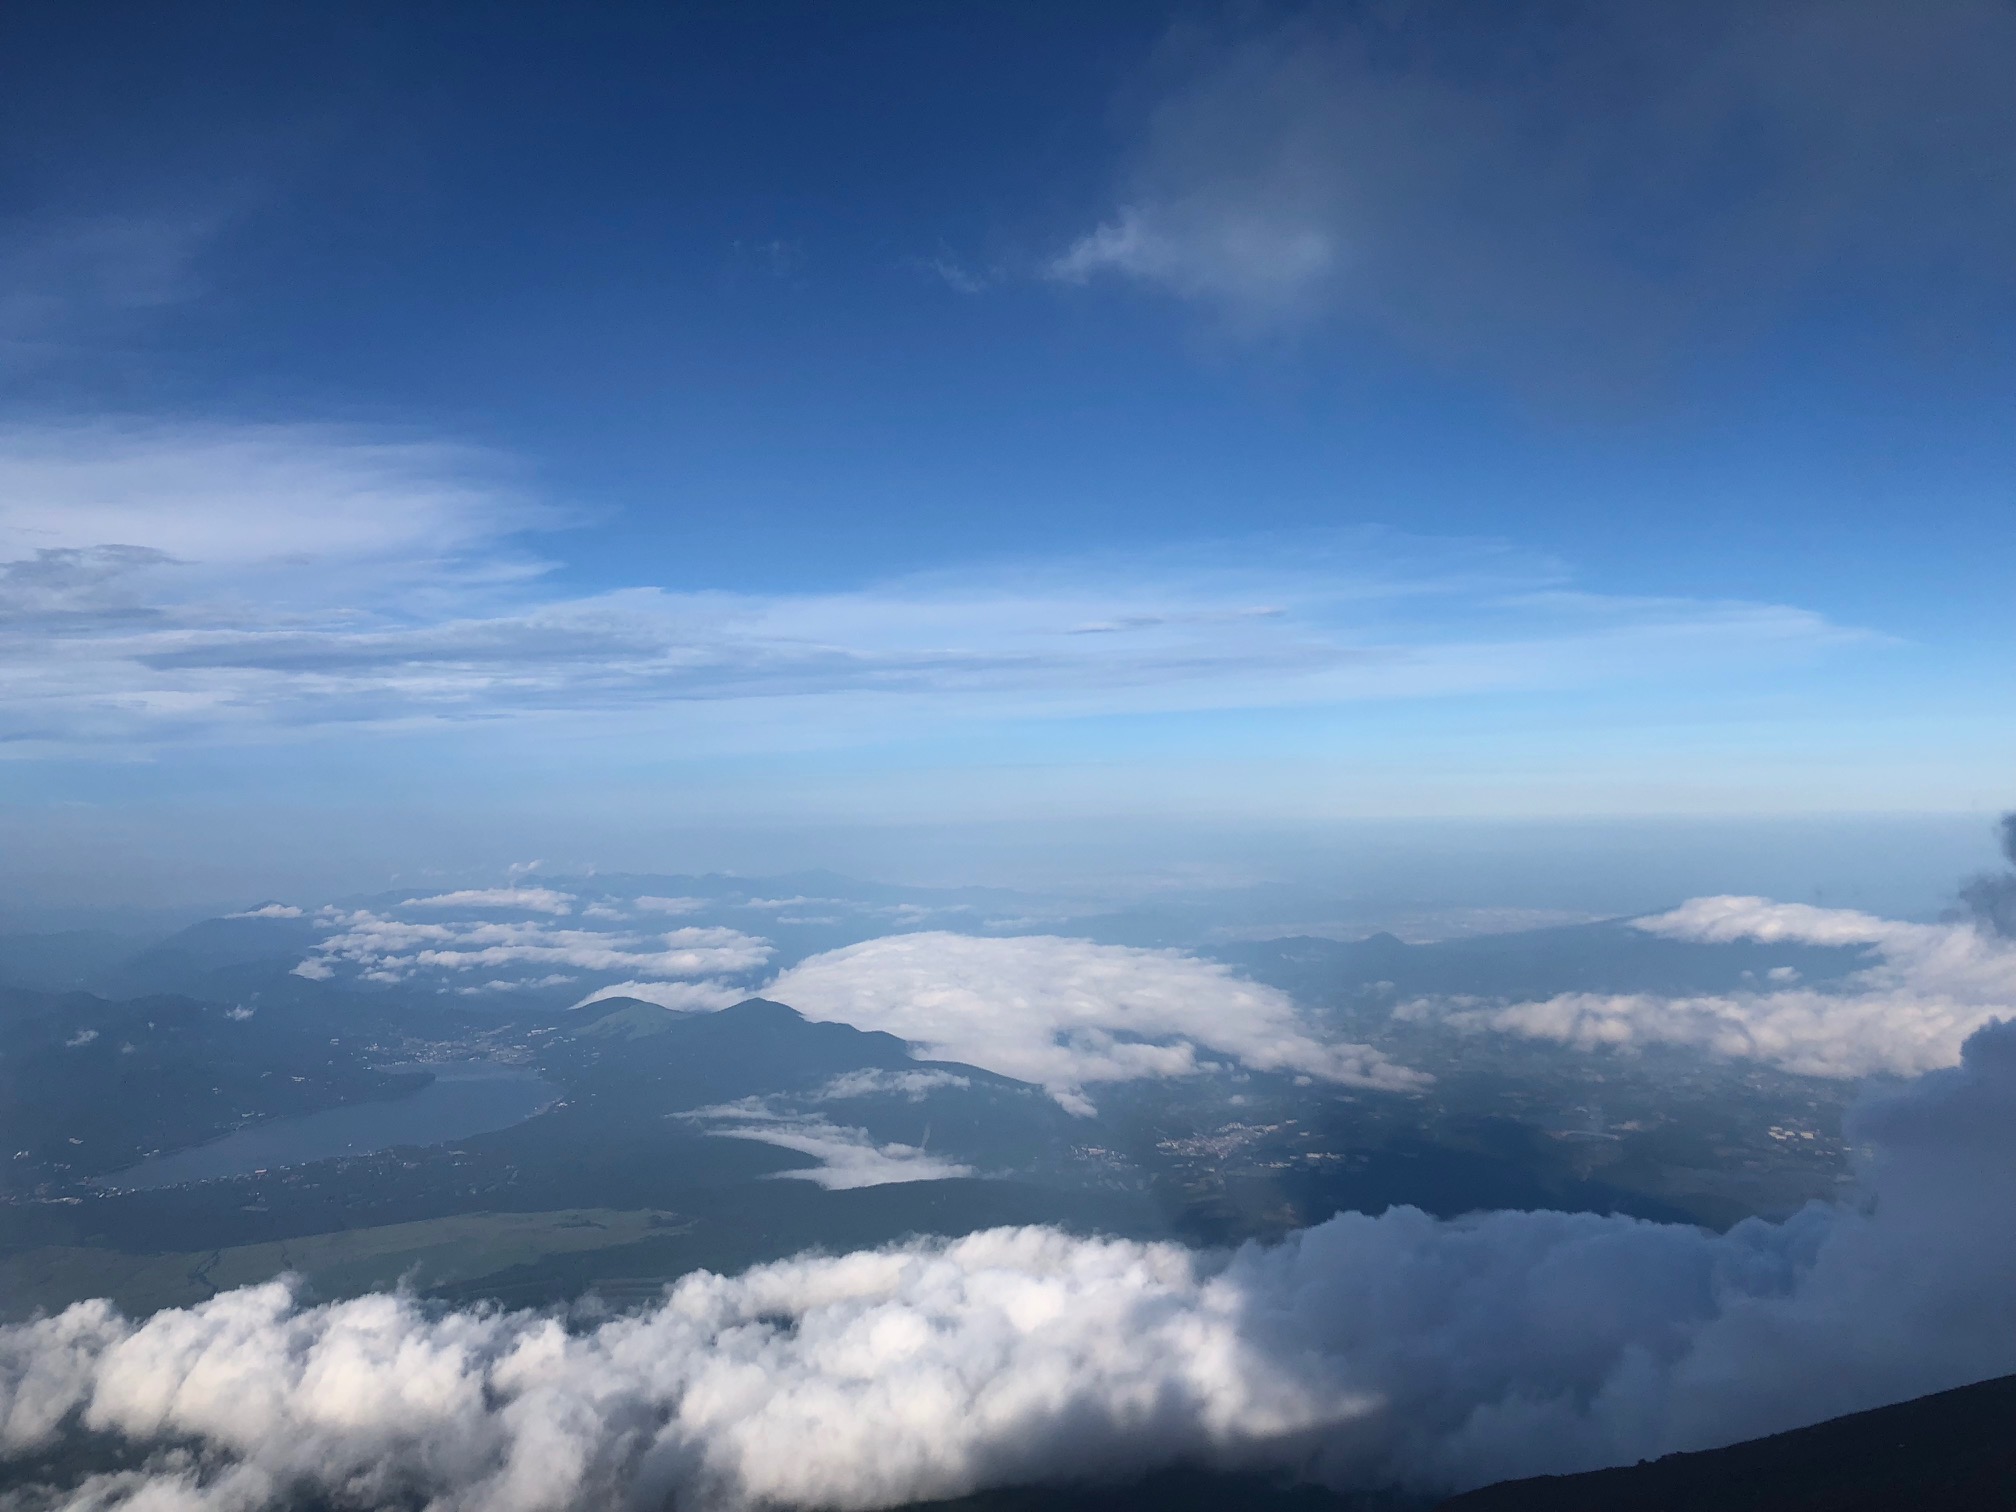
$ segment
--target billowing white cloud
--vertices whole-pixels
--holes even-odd
[[[257,1512],[315,1493],[346,1504],[424,1503],[440,1512],[560,1512],[594,1504],[867,1509],[964,1494],[987,1486],[1114,1475],[1185,1463],[1298,1472],[1344,1488],[1402,1486],[1428,1492],[1729,1442],[2016,1369],[2016,1163],[2016,1028],[1977,1035],[1965,1062],[1868,1111],[1854,1135],[1869,1151],[1858,1193],[1776,1224],[1752,1219],[1726,1233],[1587,1214],[1499,1212],[1440,1222],[1412,1209],[1340,1217],[1282,1242],[1225,1255],[1027,1227],[760,1266],[738,1277],[688,1275],[656,1307],[576,1332],[544,1314],[441,1310],[393,1295],[301,1307],[278,1282],[132,1323],[97,1301],[0,1332],[0,1454],[44,1455],[81,1429],[156,1455],[139,1469],[98,1475],[48,1501],[71,1507]]]
[[[732,1103],[697,1109],[679,1116],[708,1125],[711,1134],[763,1143],[813,1156],[821,1163],[814,1168],[779,1172],[780,1177],[809,1180],[829,1190],[849,1190],[872,1186],[974,1176],[974,1168],[935,1156],[924,1148],[897,1142],[880,1142],[863,1128],[836,1125],[822,1116],[780,1108],[772,1099],[748,1098]]]
[[[1773,943],[1786,942],[1835,947],[1866,945],[1903,947],[1905,953],[1923,954],[1926,942],[1948,945],[1957,937],[1949,929],[1886,920],[1859,911],[1777,902],[1755,896],[1715,896],[1693,899],[1668,912],[1631,921],[1632,926],[1646,933],[1703,943],[1728,943],[1745,940]]]
[[[1801,1074],[1847,1078],[1886,1072],[1909,1075],[1956,1064],[1966,1039],[1985,1024],[2016,1017],[2016,943],[1965,924],[1919,924],[1886,920],[1863,913],[1747,897],[1712,897],[1692,900],[1672,912],[1634,921],[1636,928],[1672,938],[1718,943],[1746,940],[1871,949],[1873,964],[1825,987],[1796,985],[1797,972],[1773,971],[1754,991],[1684,995],[1571,993],[1536,1002],[1484,1005],[1422,1001],[1402,1006],[1400,1015],[1560,1041],[1585,1048],[1655,1044],[1693,1045],[1721,1055],[1768,1062]]]
[[[1406,1091],[1428,1080],[1363,1045],[1321,1043],[1307,1035],[1285,993],[1235,977],[1228,968],[1175,951],[1137,949],[1047,936],[992,939],[928,932],[880,938],[813,957],[782,974],[763,991],[812,1019],[835,1020],[904,1037],[928,1058],[957,1061],[1044,1086],[1065,1107],[1084,1114],[1093,1109],[1084,1089],[1095,1084],[1192,1075],[1215,1057],[1255,1069],[1301,1073],[1345,1084]]]
[[[570,895],[546,888],[526,887],[466,889],[408,900],[400,907],[433,909],[468,908],[487,910],[524,911],[559,916],[571,913],[575,899]]]
[[[473,453],[289,427],[86,429],[0,432],[0,732],[12,750],[132,750],[135,742],[267,739],[298,728],[413,728],[479,720],[606,717],[656,729],[669,722],[732,748],[885,737],[896,720],[939,729],[946,718],[1057,717],[1132,711],[1290,706],[1688,676],[1800,658],[1869,639],[1792,606],[1570,594],[1559,564],[1492,544],[1362,532],[1287,542],[1264,539],[969,568],[798,594],[673,591],[644,582],[579,597],[540,587],[540,568],[511,544],[530,527],[553,523],[498,482],[501,464]]]
[[[296,919],[304,916],[304,910],[297,906],[275,902],[271,902],[255,908],[225,915],[224,917],[236,919],[270,918],[277,919]]]

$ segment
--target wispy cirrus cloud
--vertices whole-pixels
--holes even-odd
[[[1636,378],[1705,330],[1732,338],[1795,306],[1802,288],[1834,275],[1887,287],[1885,306],[1963,305],[1976,289],[2008,286],[2002,246],[2015,222],[2016,112],[2004,81],[2016,20],[1997,0],[1937,0],[1902,8],[1869,0],[1720,2],[1684,7],[1482,7],[1461,14],[1411,7],[1304,8],[1286,17],[1239,13],[1229,26],[1177,25],[1136,97],[1145,100],[1109,209],[1051,259],[1046,273],[1059,282],[1127,281],[1209,309],[1249,332],[1337,319],[1443,365],[1477,368],[1533,387],[1586,389]]]
[[[923,1145],[879,1138],[867,1128],[833,1122],[824,1107],[836,1103],[918,1103],[937,1092],[970,1090],[972,1079],[949,1070],[921,1068],[914,1071],[866,1069],[841,1074],[809,1092],[748,1097],[681,1113],[677,1117],[706,1126],[709,1134],[767,1144],[814,1157],[817,1166],[778,1172],[779,1177],[807,1180],[831,1190],[976,1176],[975,1167],[934,1153]]]
[[[548,588],[524,534],[562,519],[513,488],[503,462],[464,450],[294,427],[93,427],[0,433],[0,738],[18,750],[131,750],[136,743],[254,740],[314,729],[434,727],[480,721],[610,718],[742,728],[750,741],[899,723],[1323,704],[1702,676],[1784,663],[1871,638],[1809,611],[1775,604],[1604,595],[1576,587],[1557,563],[1495,542],[1428,540],[1375,531],[1291,540],[1261,538],[1131,554],[1077,555],[917,574],[820,592],[675,591],[645,582],[581,595]]]
[[[220,210],[203,213],[184,210],[170,214],[142,212],[31,216],[0,228],[0,368],[29,369],[60,360],[123,330],[134,319],[194,297],[202,288],[198,262],[218,237],[228,217]]]

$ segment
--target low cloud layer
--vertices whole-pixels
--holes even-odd
[[[1504,1212],[1438,1222],[1412,1209],[1339,1217],[1284,1242],[1220,1255],[1029,1228],[684,1278],[657,1308],[576,1331],[545,1315],[437,1310],[391,1295],[303,1308],[276,1282],[134,1324],[99,1302],[0,1332],[0,1452],[42,1456],[84,1431],[144,1453],[140,1467],[13,1497],[10,1509],[253,1512],[310,1492],[339,1507],[421,1502],[444,1512],[551,1512],[596,1506],[879,1508],[996,1485],[1132,1473],[1178,1462],[1288,1470],[1344,1487],[1443,1489],[1732,1441],[2016,1369],[2016,1165],[2016,1028],[1976,1035],[1965,1061],[1868,1110],[1852,1133],[1867,1150],[1859,1193],[1777,1224],[1750,1219],[1724,1235],[1618,1217]]]
[[[867,1129],[833,1122],[822,1105],[897,1098],[914,1103],[938,1091],[970,1089],[970,1078],[942,1070],[895,1071],[868,1069],[841,1074],[807,1093],[749,1097],[677,1115],[707,1127],[711,1134],[769,1144],[812,1156],[820,1163],[814,1168],[777,1173],[782,1177],[809,1180],[830,1190],[967,1177],[979,1174],[972,1166],[935,1156],[924,1146],[876,1139]]]
[[[1235,977],[1228,968],[1175,951],[1138,949],[1044,936],[991,939],[927,932],[876,939],[814,957],[783,973],[764,992],[813,1019],[834,1020],[906,1038],[926,1058],[961,1062],[1042,1086],[1074,1113],[1093,1111],[1086,1090],[1098,1084],[1193,1075],[1214,1061],[1387,1090],[1414,1090],[1428,1080],[1364,1045],[1322,1043],[1310,1037],[1285,993]]]
[[[610,718],[743,748],[882,738],[906,718],[935,731],[947,720],[1282,706],[1582,685],[1753,669],[1870,639],[1798,608],[1763,603],[1640,599],[1573,591],[1560,564],[1491,542],[1426,540],[1378,532],[978,566],[797,594],[675,591],[642,581],[583,596],[541,584],[547,566],[520,547],[528,531],[557,522],[515,493],[498,458],[303,427],[79,427],[0,431],[0,738],[19,751],[132,753],[134,743],[267,741],[294,730],[426,729],[477,721]]]
[[[676,979],[747,972],[762,966],[772,954],[767,941],[730,928],[690,926],[659,932],[564,927],[541,919],[423,922],[399,918],[389,911],[360,910],[331,918],[332,932],[295,968],[296,974],[321,981],[344,975],[387,985],[423,975],[454,981],[474,972],[510,971],[548,978],[557,986],[568,971],[629,976],[626,986],[642,987],[647,979]],[[400,906],[428,911],[456,897],[447,895]],[[501,892],[469,895],[483,900],[479,906],[527,906],[498,904]]]
[[[1866,948],[1873,964],[1825,987],[1799,985],[1793,971],[1744,992],[1687,995],[1571,993],[1536,1002],[1500,1004],[1422,1000],[1398,1010],[1405,1017],[1560,1041],[1584,1048],[1661,1044],[1695,1046],[1727,1057],[1760,1060],[1800,1074],[1847,1078],[1883,1073],[1910,1075],[1956,1064],[1966,1039],[1985,1024],[2016,1017],[2016,942],[1966,924],[1912,924],[1856,912],[1742,897],[1697,898],[1668,913],[1634,921],[1636,928],[1671,938],[1710,943],[1749,941]]]
[[[848,1190],[874,1186],[975,1176],[974,1167],[936,1157],[923,1147],[892,1141],[878,1141],[865,1128],[837,1125],[820,1114],[780,1109],[772,1099],[748,1098],[736,1102],[693,1110],[679,1116],[704,1125],[712,1135],[768,1144],[814,1157],[820,1163],[813,1168],[780,1172],[779,1177],[809,1180],[829,1190]]]

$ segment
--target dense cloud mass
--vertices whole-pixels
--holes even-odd
[[[439,1310],[390,1295],[304,1308],[277,1282],[131,1323],[100,1302],[0,1331],[0,1447],[11,1456],[45,1453],[82,1430],[153,1452],[142,1467],[14,1497],[10,1507],[252,1512],[307,1490],[338,1504],[522,1512],[615,1505],[883,1507],[997,1484],[1134,1472],[1174,1462],[1287,1469],[1342,1486],[1452,1487],[1729,1441],[2016,1369],[2016,1165],[2016,1028],[1996,1026],[1971,1040],[1965,1061],[1872,1108],[1853,1133],[1870,1148],[1856,1199],[1773,1224],[1751,1219],[1724,1235],[1612,1216],[1503,1212],[1438,1222],[1412,1209],[1339,1217],[1281,1243],[1220,1255],[1029,1228],[684,1278],[656,1309],[572,1331],[546,1315]]]
[[[1254,1069],[1297,1073],[1341,1083],[1404,1090],[1424,1085],[1427,1079],[1364,1045],[1319,1043],[1304,1032],[1290,998],[1273,988],[1238,979],[1226,967],[1173,951],[1138,949],[1044,936],[993,939],[927,932],[871,940],[810,959],[779,976],[765,991],[809,1017],[892,1033],[911,1042],[924,1058],[957,1061],[1043,1086],[1072,1112],[1092,1111],[1084,1089],[1092,1084],[1195,1074],[1216,1056]]]
[[[2006,937],[2016,937],[2016,869],[1997,873],[1985,873],[1969,879],[1961,888],[1960,900],[1967,913],[1980,925]],[[1999,823],[2000,847],[2011,868],[2016,868],[2016,813],[2004,814]]]
[[[1849,1078],[1885,1072],[1909,1075],[1956,1064],[1967,1037],[1988,1022],[2016,1016],[2016,943],[1968,924],[1918,924],[1881,919],[1861,912],[1734,896],[1695,899],[1670,912],[1633,922],[1646,932],[1708,944],[1748,940],[1868,949],[1873,964],[1825,987],[1800,985],[1789,969],[1741,993],[1683,995],[1570,993],[1535,1002],[1495,1004],[1425,1000],[1402,1006],[1400,1015],[1565,1042],[1585,1048],[1658,1044],[1697,1046],[1725,1056],[1766,1061],[1799,1074]]]

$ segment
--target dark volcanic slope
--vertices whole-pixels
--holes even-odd
[[[1279,1483],[1266,1477],[1189,1468],[1162,1472],[1125,1484],[1011,1488],[988,1491],[955,1500],[913,1504],[901,1512],[1404,1512],[1415,1504],[1383,1497],[1354,1498],[1313,1485]]]
[[[1798,1512],[2007,1512],[2016,1506],[2016,1376],[2009,1376],[1717,1450],[1668,1456],[1655,1462],[1564,1477],[1541,1477],[1488,1487],[1445,1501],[1437,1512]]]

